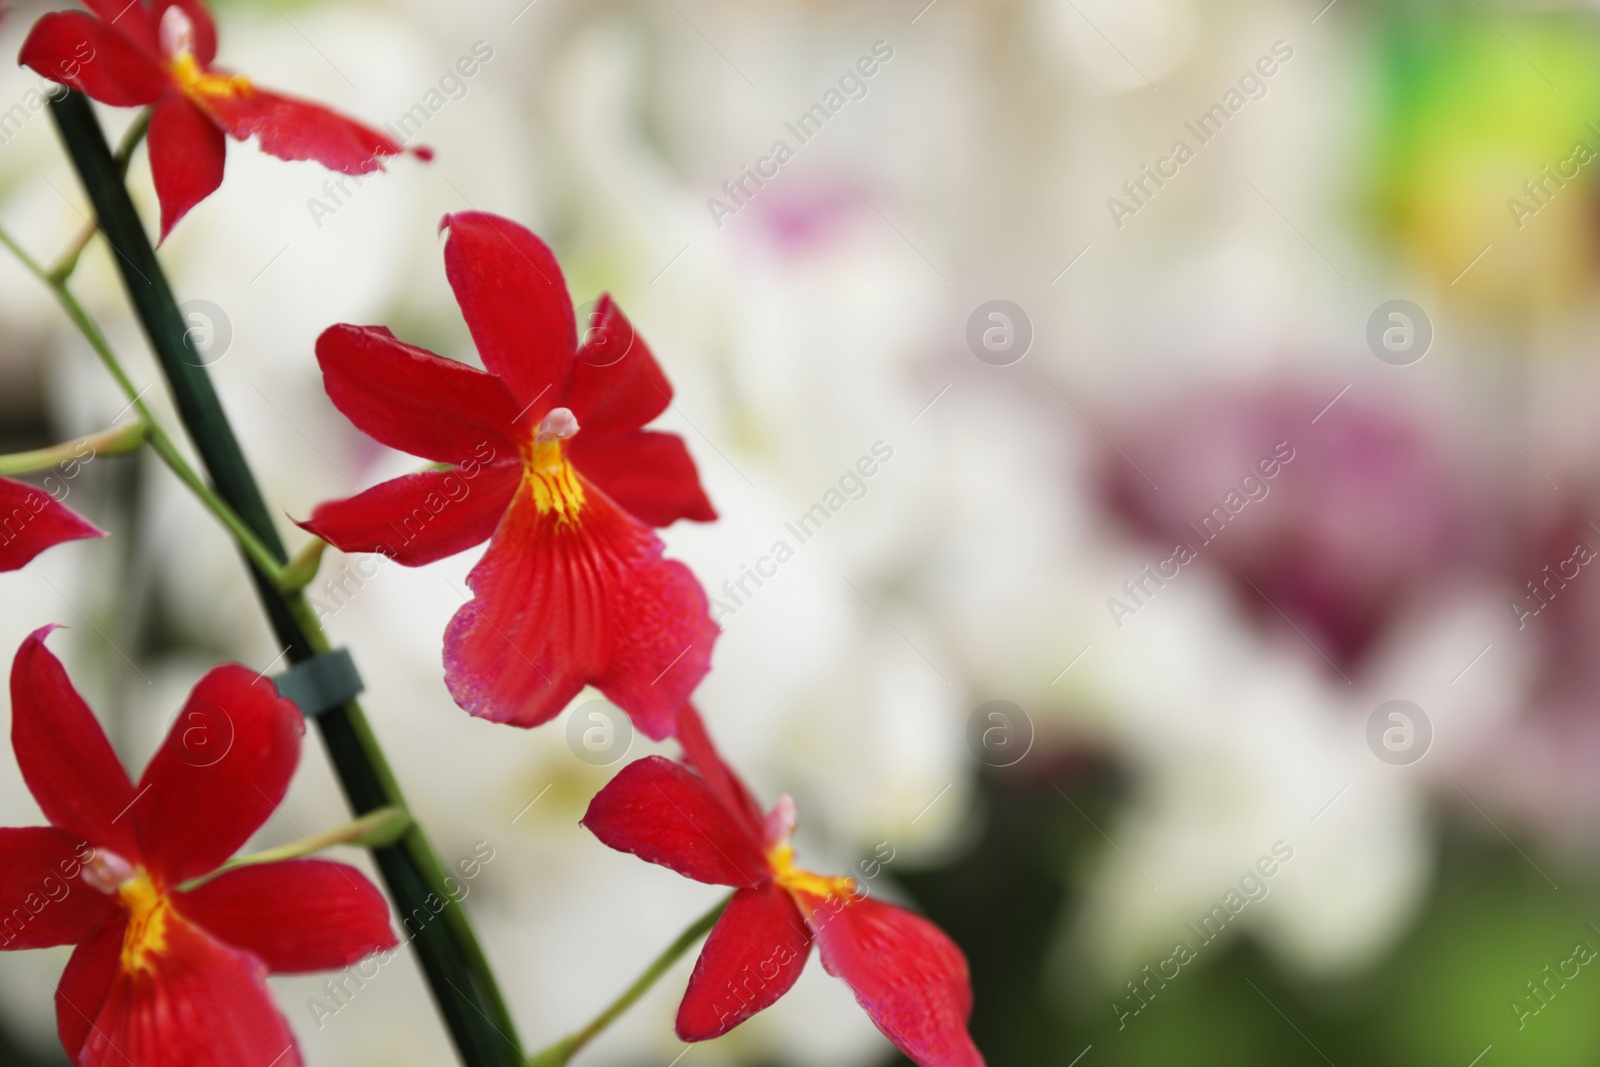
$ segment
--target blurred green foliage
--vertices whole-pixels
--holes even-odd
[[[1600,871],[1571,869],[1530,852],[1527,858],[1483,823],[1444,827],[1434,889],[1420,920],[1373,970],[1338,983],[1310,983],[1282,972],[1245,936],[1203,956],[1119,1030],[1112,1003],[1118,989],[1062,994],[1050,979],[1055,932],[1077,902],[1072,873],[1100,860],[1108,845],[1085,819],[1110,827],[1118,789],[1113,776],[1097,773],[1067,790],[1081,815],[1046,782],[1031,784],[988,779],[983,791],[990,824],[973,849],[947,866],[899,876],[908,893],[969,953],[976,999],[972,1030],[991,1067],[1064,1067],[1091,1045],[1079,1067],[1161,1064],[1173,1067],[1276,1067],[1291,1064],[1385,1067],[1467,1067],[1488,1047],[1479,1067],[1588,1067],[1600,1061],[1600,957],[1585,965],[1570,961],[1579,942],[1600,953]],[[1575,979],[1549,981],[1543,1007],[1524,986],[1547,979],[1546,967],[1579,971]],[[1513,1000],[1539,1011],[1520,1019]]]
[[[1371,213],[1385,243],[1396,248],[1441,290],[1483,311],[1515,319],[1558,310],[1585,298],[1596,271],[1593,236],[1600,148],[1600,30],[1592,19],[1559,12],[1485,10],[1474,3],[1396,4],[1377,13],[1371,51],[1373,100]],[[1462,283],[1463,269],[1490,246],[1496,251]]]

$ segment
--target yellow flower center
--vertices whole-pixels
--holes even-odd
[[[253,90],[250,81],[241,75],[218,74],[203,70],[194,53],[194,24],[181,6],[171,5],[164,11],[158,30],[158,40],[162,55],[166,57],[168,73],[181,90],[195,102],[203,104],[206,99],[242,95]]]
[[[525,478],[539,513],[544,514],[555,511],[559,522],[574,522],[584,502],[584,491],[570,462],[565,458],[563,441],[558,440],[534,441],[529,450],[525,471]]]
[[[783,888],[792,892],[802,892],[816,897],[827,898],[837,895],[849,901],[855,894],[854,880],[845,876],[828,877],[798,868],[794,862],[794,851],[791,845],[781,843],[768,851],[768,858],[776,882]]]
[[[584,502],[584,492],[581,482],[565,455],[565,442],[577,433],[578,425],[568,408],[555,408],[545,417],[525,453],[525,478],[537,509],[541,515],[555,512],[559,523],[575,522]]]
[[[243,95],[253,90],[252,83],[245,75],[212,73],[203,69],[191,51],[181,51],[169,58],[168,71],[181,90],[192,99],[203,102],[205,99]]]
[[[134,974],[153,970],[152,956],[163,954],[167,946],[167,928],[172,913],[168,898],[154,886],[148,875],[141,869],[117,888],[117,894],[130,914],[121,952],[121,965],[124,973]]]

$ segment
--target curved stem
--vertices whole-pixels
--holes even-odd
[[[151,447],[240,544],[241,548],[256,566],[275,580],[281,569],[279,562],[245,522],[189,464],[165,430],[161,427],[113,352],[100,329],[62,282],[52,286],[64,308],[116,380],[146,423]]]
[[[730,894],[693,923],[647,967],[640,976],[584,1028],[538,1052],[529,1061],[531,1067],[560,1067],[632,1006],[678,959],[711,930],[731,900]]]
[[[0,228],[0,244],[4,244],[28,270],[47,285],[53,287],[53,283],[47,271],[4,230]]]
[[[275,582],[281,577],[282,564],[247,524],[189,464],[143,399],[143,390],[137,389],[110,346],[103,333],[62,279],[58,279],[39,265],[4,229],[0,227],[0,241],[54,293],[67,315],[111,374],[140,416],[151,447],[240,544],[242,549],[262,572]]]
[[[278,584],[280,591],[286,593],[293,593],[304,589],[314,580],[320,568],[321,561],[328,544],[319,537],[312,537],[289,561],[280,574]]]
[[[75,270],[82,253],[99,230],[98,219],[92,219],[85,223],[71,243],[58,257],[47,273],[49,279],[56,282],[65,282]],[[147,133],[151,111],[147,108],[140,113],[126,131],[113,157],[121,173],[125,176],[134,151]]]
[[[140,419],[59,444],[35,450],[0,456],[0,476],[42,470],[89,457],[125,454],[135,451],[145,443],[149,427],[144,420]]]
[[[241,867],[262,865],[323,854],[328,848],[343,845],[374,849],[394,844],[413,823],[410,814],[398,808],[389,807],[376,810],[331,830],[294,842],[259,852],[232,858],[210,873],[183,883],[178,888],[187,893],[227,872]]]

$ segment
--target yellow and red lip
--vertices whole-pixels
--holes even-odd
[[[965,1027],[973,1004],[966,961],[959,949],[932,922],[861,894],[852,879],[820,875],[797,867],[791,842],[795,807],[786,797],[764,816],[745,786],[716,752],[692,704],[680,710],[677,736],[685,751],[684,763],[650,755],[627,766],[594,798],[582,822],[605,844],[700,881],[736,889],[706,940],[677,1015],[677,1036],[691,1042],[718,1037],[778,1000],[797,981],[815,941],[826,970],[846,982],[877,1027],[920,1067],[981,1067],[983,1061]]]
[[[670,404],[671,388],[650,351],[609,297],[602,297],[580,345],[573,305],[554,254],[535,235],[508,219],[471,211],[444,219],[446,271],[486,371],[405,344],[379,327],[333,326],[318,339],[317,353],[330,399],[353,423],[382,443],[442,466],[388,482],[346,500],[321,504],[303,526],[346,552],[381,552],[405,566],[421,565],[490,542],[467,581],[475,597],[453,618],[445,635],[446,682],[459,705],[476,716],[531,728],[552,718],[587,685],[595,685],[653,739],[672,734],[677,712],[706,673],[717,632],[704,591],[684,565],[662,558],[663,546],[651,528],[683,519],[708,522],[716,517],[681,437],[645,429]]]
[[[49,627],[29,636],[17,654],[11,676],[13,745],[23,776],[51,826],[0,830],[0,914],[11,917],[2,949],[76,945],[57,990],[58,1028],[64,1049],[79,1067],[216,1063],[299,1067],[294,1038],[265,983],[267,974],[339,969],[396,944],[383,894],[355,869],[323,860],[289,860],[214,873],[268,817],[284,796],[298,759],[304,716],[267,681],[238,664],[216,668],[201,680],[137,785],[130,781],[94,717],[45,643]],[[225,727],[233,741],[223,759],[197,759],[192,748],[194,730]]]
[[[147,142],[152,173],[161,207],[161,239],[191,209],[219,187],[224,171],[225,134],[239,140],[257,137],[262,151],[287,160],[314,160],[345,175],[363,175],[382,169],[382,160],[408,150],[392,137],[322,106],[257,88],[244,76],[213,70],[217,31],[200,0],[166,0],[154,3],[124,0],[86,0],[91,11],[48,12],[36,22],[23,45],[19,60],[42,76],[111,106],[152,106]],[[410,149],[419,158],[431,158],[427,149]]]

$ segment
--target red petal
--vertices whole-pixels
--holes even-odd
[[[352,498],[320,505],[301,526],[346,552],[379,552],[406,566],[420,566],[458,553],[489,539],[506,512],[523,474],[520,464],[503,464],[479,469],[471,479],[463,470],[421,472],[385,482]]]
[[[49,827],[0,830],[0,949],[30,949],[77,943],[85,938],[96,924],[121,911],[109,895],[99,892],[78,877],[83,861],[93,855],[89,845],[68,832]]]
[[[618,616],[615,646],[609,668],[593,682],[613,703],[627,711],[635,725],[655,741],[671,736],[677,721],[677,713],[709,670],[712,650],[720,630],[710,618],[708,600],[693,573],[679,561],[658,560],[627,575],[614,611]]]
[[[529,230],[507,219],[477,211],[446,215],[440,226],[450,228],[445,250],[446,273],[486,369],[502,378],[522,404],[530,405],[524,416],[526,424],[537,426],[547,411],[561,402],[560,393],[570,373],[577,344],[572,303],[560,267],[548,247]]]
[[[753,839],[761,840],[764,832],[764,817],[761,808],[743,782],[722,758],[713,743],[696,708],[687,702],[679,709],[675,735],[684,751],[686,762],[694,769],[728,809],[743,820]]]
[[[774,882],[765,886],[737,891],[710,934],[693,971],[676,1019],[676,1035],[687,1043],[717,1038],[777,1001],[800,977],[810,952],[812,936],[791,896]]]
[[[260,958],[273,973],[303,973],[344,968],[378,951],[394,948],[398,943],[390,926],[388,904],[378,889],[357,869],[325,860],[302,859],[240,868],[215,877],[189,893],[174,893],[174,905],[190,920],[214,938]]]
[[[58,984],[55,997],[58,1032],[62,1045],[73,1063],[80,1063],[79,1054],[100,1013],[119,970],[121,951],[127,924],[126,913],[118,909],[111,919],[99,927],[73,952]]]
[[[19,569],[44,550],[69,540],[106,536],[106,535],[41,489],[0,477],[0,572]]]
[[[653,526],[664,527],[682,517],[701,522],[713,521],[718,517],[700,484],[697,469],[682,439],[674,434],[639,430],[619,436],[590,437],[585,430],[572,439],[568,453],[572,461],[586,476],[637,518]]]
[[[82,11],[46,13],[35,23],[20,51],[19,62],[46,78],[82,92],[96,100],[112,106],[140,106],[153,103],[170,84],[156,57],[123,32]]]
[[[666,410],[674,393],[652,353],[608,294],[602,294],[588,322],[564,395],[564,405],[573,411],[582,429],[589,434],[612,434],[640,429]]]
[[[501,380],[487,373],[399,341],[385,328],[342,325],[331,326],[317,339],[316,352],[330,399],[358,428],[387,446],[437,462],[458,464],[476,457],[480,464],[496,454],[516,457],[519,445],[509,432],[520,408]]]
[[[476,716],[528,727],[550,720],[589,682],[630,714],[639,728],[656,739],[670,734],[676,711],[705,673],[716,634],[702,591],[684,566],[659,558],[663,546],[651,531],[625,514],[601,492],[577,476],[586,497],[575,520],[565,520],[556,509],[540,513],[529,478],[525,479],[484,555],[467,580],[476,596],[453,617],[445,637],[446,682],[458,704]]]
[[[867,898],[854,898],[839,908],[836,902],[845,898],[803,897],[826,971],[846,981],[871,1019],[896,1046],[921,1067],[982,1067],[984,1062],[966,1030],[972,999],[966,960],[958,947],[934,924],[903,909]]]
[[[261,151],[284,160],[313,160],[336,172],[358,176],[383,170],[382,160],[405,151],[402,145],[385,134],[317,104],[250,87],[245,89],[202,92],[196,102],[234,138],[242,141],[257,135]]]
[[[602,843],[702,882],[745,888],[757,887],[770,879],[769,868],[759,841],[697,776],[679,764],[654,754],[625,766],[593,799],[582,821]]]
[[[266,966],[254,957],[222,945],[175,914],[169,913],[163,947],[147,956],[147,968],[135,972],[119,969],[78,1061],[79,1067],[219,1067],[300,1067],[302,1062],[289,1026],[273,1002],[266,983]]]
[[[131,820],[124,817],[134,798],[134,789],[93,714],[71,684],[63,668],[43,642],[54,627],[44,627],[26,639],[15,657],[11,679],[13,748],[24,779],[51,824],[98,847],[110,848],[132,862],[140,857]]]
[[[144,773],[132,815],[148,866],[154,875],[173,885],[212,871],[233,854],[272,813],[283,798],[299,758],[304,719],[294,703],[278,696],[274,683],[237,664],[217,667],[200,680]]]
[[[161,208],[160,239],[164,240],[176,223],[192,208],[220,186],[223,177],[226,146],[223,131],[185,95],[176,89],[169,89],[160,98],[152,111],[148,136],[151,169]]]

